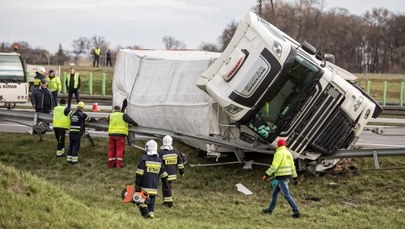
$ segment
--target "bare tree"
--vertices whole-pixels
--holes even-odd
[[[72,47],[73,45],[73,52],[75,55],[75,62],[77,62],[79,55],[85,52],[85,50],[89,50],[90,49],[90,45],[91,43],[89,39],[85,37],[81,37],[76,40],[73,40]]]
[[[61,44],[59,44],[59,48],[57,52],[51,62],[52,64],[61,65],[65,65],[63,64],[69,60],[69,57],[66,55],[64,50],[63,49]]]
[[[186,44],[181,41],[177,40],[173,37],[169,36],[164,36],[162,39],[162,40],[164,44],[166,49],[179,49],[186,48]]]
[[[216,52],[220,51],[218,47],[217,46],[217,45],[210,43],[202,42],[200,46],[200,49],[205,51],[209,51]]]
[[[221,51],[222,51],[227,47],[233,36],[237,28],[238,24],[234,21],[231,22],[231,23],[227,25],[227,26],[220,37],[219,38],[219,42],[221,47]]]

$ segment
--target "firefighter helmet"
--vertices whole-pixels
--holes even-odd
[[[80,106],[80,108],[84,108],[85,107],[85,103],[81,101],[77,104],[78,109]]]
[[[153,154],[157,154],[157,145],[156,141],[152,140],[150,140],[146,143],[145,147],[145,151],[146,149],[147,153]]]
[[[172,137],[168,135],[166,135],[165,137],[164,135],[163,141],[163,145],[167,146],[171,146],[173,141]]]

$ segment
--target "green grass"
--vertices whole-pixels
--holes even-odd
[[[368,74],[367,76],[363,75],[358,75],[358,81],[363,88],[367,91],[367,81],[371,81],[370,93],[371,97],[378,101],[382,103],[384,94],[384,81],[387,81],[387,91],[386,95],[387,103],[391,102],[394,103],[399,103],[401,94],[400,92],[401,88],[401,82],[405,82],[405,74]]]
[[[38,136],[0,133],[0,228],[405,228],[405,170],[390,170],[374,172],[361,172],[356,174],[315,176],[310,174],[303,174],[304,180],[297,187],[291,186],[291,190],[300,208],[302,215],[301,219],[291,219],[291,208],[281,196],[273,215],[263,215],[260,210],[267,206],[271,195],[271,189],[267,183],[261,181],[261,176],[267,168],[258,166],[251,170],[243,170],[241,165],[206,167],[187,167],[186,175],[174,183],[173,193],[176,207],[168,209],[163,206],[160,192],[157,200],[154,220],[144,220],[137,209],[133,204],[124,205],[119,195],[125,185],[134,183],[135,169],[142,151],[132,148],[127,148],[124,169],[108,169],[106,156],[107,138],[95,138],[97,148],[92,146],[83,138],[79,156],[79,164],[72,166],[67,164],[64,158],[55,158],[55,141],[53,135],[46,135],[43,142],[38,142]],[[213,162],[208,159],[197,157],[197,151],[180,143],[174,145],[188,155],[190,163]],[[381,158],[381,167],[405,167],[405,158]],[[374,162],[370,159],[358,159],[353,162],[361,169],[372,168]],[[236,183],[242,183],[255,194],[246,196],[236,191]],[[322,199],[318,202],[307,199],[314,196]]]

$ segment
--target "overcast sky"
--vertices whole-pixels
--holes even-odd
[[[4,0],[0,0],[0,42],[26,41],[34,48],[43,48],[55,53],[60,43],[65,50],[72,50],[72,41],[81,37],[101,36],[114,48],[118,46],[138,45],[143,48],[164,49],[162,38],[167,35],[175,38],[185,43],[187,48],[196,49],[204,42],[218,44],[218,38],[227,25],[234,21],[238,22],[251,8],[257,5],[258,0],[114,0]],[[373,8],[386,8],[397,14],[405,14],[405,0],[325,0],[325,10],[335,7],[347,8],[350,13],[360,15]],[[263,0],[263,2],[270,2],[270,0]]]

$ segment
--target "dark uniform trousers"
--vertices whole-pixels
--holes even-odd
[[[70,131],[69,136],[70,146],[69,144],[69,149],[67,157],[67,161],[73,164],[78,162],[78,153],[80,148],[81,140],[81,133],[79,132]]]
[[[65,143],[65,139],[66,129],[64,128],[55,127],[53,128],[55,136],[57,140],[57,150],[61,150],[64,149]]]

